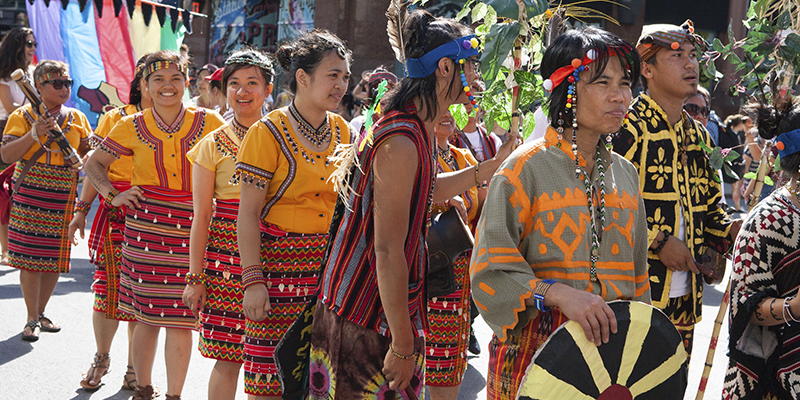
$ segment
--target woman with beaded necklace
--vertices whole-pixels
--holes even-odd
[[[152,372],[160,329],[165,328],[165,355],[168,380],[165,398],[175,400],[180,399],[191,355],[191,330],[195,328],[195,319],[191,311],[181,301],[189,266],[190,225],[193,218],[192,201],[191,163],[183,156],[198,141],[225,123],[217,113],[198,108],[185,108],[181,100],[187,84],[186,60],[173,51],[164,50],[148,55],[144,69],[145,88],[152,99],[153,107],[122,119],[111,131],[86,163],[85,170],[93,185],[111,206],[126,206],[125,238],[122,249],[123,265],[120,275],[120,292],[119,307],[126,312],[133,313],[139,323],[133,333],[133,361],[138,380],[134,400],[153,399]],[[120,192],[111,185],[107,170],[118,156],[132,156],[131,189]]]
[[[629,44],[609,33],[593,28],[568,31],[556,38],[544,52],[541,67],[544,89],[551,92],[549,98],[550,125],[544,138],[523,145],[504,162],[491,181],[479,222],[470,268],[473,298],[481,314],[494,333],[489,349],[490,355],[487,391],[487,399],[516,399],[518,388],[535,352],[562,323],[570,319],[580,324],[588,340],[598,346],[608,342],[610,334],[616,333],[616,317],[606,302],[619,299],[651,302],[647,266],[647,224],[636,167],[621,156],[608,150],[603,141],[621,128],[639,73],[640,61],[637,51]]]
[[[234,170],[240,146],[248,131],[262,116],[262,107],[272,88],[273,64],[266,55],[256,50],[241,50],[232,54],[226,61],[221,81],[234,115],[230,121],[201,140],[186,156],[193,162],[193,203],[194,215],[190,245],[190,272],[186,277],[187,285],[184,290],[183,301],[201,323],[200,351],[203,356],[217,360],[210,377],[208,388],[208,399],[234,399],[240,370],[244,359],[244,335],[245,319],[242,311],[243,291],[241,283],[241,269],[236,232],[236,221],[239,203],[239,188],[229,182]]]
[[[136,377],[133,365],[131,346],[136,320],[132,314],[124,312],[118,308],[119,290],[119,274],[122,264],[121,251],[125,220],[125,208],[112,208],[101,198],[100,206],[95,216],[88,242],[90,259],[96,266],[92,288],[94,298],[92,322],[96,345],[96,352],[90,368],[79,383],[83,388],[90,391],[100,388],[102,377],[109,372],[110,364],[109,352],[120,321],[128,321],[128,363],[122,387],[129,390],[135,390]],[[153,106],[148,92],[140,90],[143,84],[143,70],[147,54],[138,60],[134,79],[131,83],[129,104],[110,111],[103,116],[90,140],[91,147],[97,147],[120,120],[127,115],[131,115]],[[73,219],[69,226],[69,236],[76,245],[75,231],[83,238],[87,215],[97,194],[96,188],[87,182],[82,189]],[[133,162],[129,156],[122,156],[110,166],[109,177],[115,189],[124,191],[130,188],[130,176]]]
[[[274,347],[314,294],[334,205],[337,195],[327,180],[335,168],[327,159],[339,143],[350,143],[349,126],[345,120],[330,111],[335,109],[349,86],[351,53],[338,37],[325,30],[314,30],[279,48],[275,56],[289,78],[288,88],[295,96],[291,105],[275,110],[251,127],[240,148],[234,179],[241,182],[241,198],[238,217],[238,235],[244,292],[245,336],[245,392],[257,398],[280,398],[281,388],[273,358]]]

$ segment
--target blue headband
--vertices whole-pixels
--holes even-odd
[[[430,51],[420,58],[411,58],[406,60],[406,66],[407,76],[411,78],[423,78],[429,76],[434,73],[438,65],[440,59],[445,57],[456,60],[463,59],[479,54],[478,47],[478,42],[474,34],[459,38],[444,44]]]
[[[783,158],[798,152],[800,152],[800,129],[795,129],[795,130],[788,132],[782,134],[777,137],[776,143],[776,147],[778,148],[780,157]]]

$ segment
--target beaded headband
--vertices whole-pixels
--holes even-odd
[[[138,65],[137,65],[135,69],[135,73],[134,76],[138,76],[143,70],[145,66],[145,63],[143,63]]]
[[[38,84],[43,84],[43,83],[51,80],[56,77],[69,77],[69,76],[60,72],[55,72],[51,73],[47,73],[39,77],[36,82]]]
[[[778,136],[776,140],[776,147],[778,148],[780,157],[783,158],[798,152],[800,152],[800,129],[795,129],[795,130],[784,133]]]
[[[468,35],[448,42],[430,51],[421,57],[407,59],[405,64],[408,78],[423,78],[432,74],[436,69],[441,58],[446,57],[455,60],[461,60],[479,54],[478,45],[478,41],[474,35]]]
[[[660,24],[650,25],[643,27],[642,35],[639,39],[636,47],[640,54],[642,61],[646,61],[653,57],[657,53],[660,48],[668,48],[674,50],[680,48],[681,43],[689,42],[702,51],[707,51],[708,44],[703,37],[695,33],[693,22],[687,19],[680,27],[675,25],[667,24]]]
[[[188,72],[187,66],[181,64],[169,61],[156,61],[147,66],[144,73],[143,77],[147,78],[151,74],[158,70],[165,69],[173,67],[186,76]]]
[[[368,80],[368,84],[378,81],[386,80],[392,83],[396,84],[398,80],[396,76],[392,73],[387,71],[380,71],[382,72],[377,72],[370,75]]]
[[[270,75],[274,75],[274,69],[273,64],[267,57],[255,55],[249,56],[238,55],[236,56],[231,56],[225,61],[225,65],[228,66],[232,64],[247,64],[267,71]]]

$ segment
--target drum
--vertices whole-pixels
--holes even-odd
[[[555,331],[535,354],[521,385],[517,397],[521,400],[571,400],[584,399],[613,400],[678,400],[683,399],[687,383],[687,356],[679,334],[670,321],[660,310],[644,303],[628,301],[616,301],[608,303],[616,315],[618,332],[611,335],[608,343],[598,346],[588,341],[582,328],[576,321],[568,321]]]

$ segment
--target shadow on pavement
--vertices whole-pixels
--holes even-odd
[[[0,360],[0,365],[3,365],[27,354],[31,352],[34,347],[28,342],[21,340],[22,324],[19,333],[5,340],[0,342]]]
[[[109,397],[105,397],[102,399],[109,400],[127,400],[132,396],[133,392],[128,390],[119,389],[115,394]],[[85,400],[92,399],[94,395],[98,392],[96,391],[89,392],[82,389],[76,389],[75,396],[71,397],[70,400]],[[106,395],[104,394],[99,396]]]

